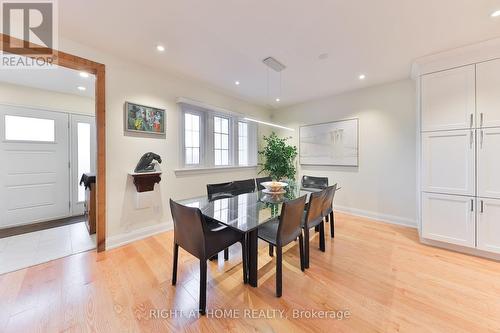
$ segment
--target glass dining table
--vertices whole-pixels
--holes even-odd
[[[268,194],[261,191],[222,196],[211,198],[204,196],[175,201],[186,206],[199,208],[204,216],[211,218],[229,227],[246,234],[247,247],[248,269],[247,273],[249,284],[255,288],[257,285],[258,255],[258,227],[279,217],[283,202],[297,198],[301,196],[310,194],[311,192],[301,190],[295,183],[285,188],[285,193],[277,195]]]

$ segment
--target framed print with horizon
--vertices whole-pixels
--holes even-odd
[[[125,132],[131,132],[148,134],[165,135],[165,110],[148,106],[146,106],[129,102],[125,102],[124,110],[125,126]]]
[[[318,124],[301,126],[299,130],[299,154],[300,164],[307,165],[355,166],[358,166],[359,154],[359,133],[358,135],[359,119],[351,119]]]

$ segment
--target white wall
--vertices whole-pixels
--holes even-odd
[[[282,134],[292,135],[294,144],[298,145],[299,126],[351,118],[359,118],[359,167],[311,166],[299,166],[298,175],[328,176],[331,184],[337,182],[342,188],[336,195],[335,206],[340,210],[391,222],[416,226],[416,102],[414,82],[410,80],[404,80],[316,100],[274,111],[272,115],[273,121],[296,129],[295,132],[282,132]]]
[[[80,114],[95,115],[95,100],[91,98],[69,94],[12,84],[3,82],[0,82],[0,103],[5,104],[39,108],[54,111],[59,111]]]
[[[143,66],[130,63],[113,56],[93,50],[67,40],[60,40],[60,48],[64,51],[102,63],[106,65],[106,139],[107,169],[106,173],[107,195],[107,230],[108,244],[114,245],[133,237],[147,234],[149,230],[153,231],[163,228],[171,219],[169,207],[169,198],[179,199],[206,194],[206,184],[238,179],[252,178],[256,176],[257,169],[246,169],[234,171],[227,171],[205,174],[179,176],[173,171],[179,167],[179,109],[176,103],[177,97],[186,97],[237,112],[247,114],[260,119],[269,119],[269,112],[264,109],[225,95],[198,82]],[[123,109],[125,100],[137,103],[166,109],[166,138],[148,138],[123,135]],[[161,165],[163,172],[161,184],[156,186],[154,196],[154,207],[140,210],[134,209],[135,187],[127,173],[133,170],[140,157],[150,151],[157,153],[164,159]],[[163,60],[168,62],[168,53]]]

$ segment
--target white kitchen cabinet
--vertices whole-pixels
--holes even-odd
[[[421,181],[422,187],[422,191],[429,192],[475,196],[475,130],[458,130],[456,131],[446,131],[428,132],[422,133],[422,176]]]
[[[477,248],[481,250],[498,253],[500,253],[500,200],[496,199],[482,198],[478,198],[477,203],[478,208],[477,219]]]
[[[428,193],[423,192],[422,195],[422,236],[428,239],[440,241],[468,247],[475,247],[475,198],[463,196]]]
[[[475,128],[475,65],[470,65],[421,76],[421,121],[422,131],[433,131]]]
[[[478,130],[477,161],[477,182],[478,196],[483,197],[496,198],[500,198],[500,128],[485,128],[487,129]]]
[[[477,111],[478,127],[500,127],[500,60],[498,59],[477,64],[476,71]]]

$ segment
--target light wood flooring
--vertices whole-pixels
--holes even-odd
[[[229,262],[208,263],[207,309],[215,316],[220,309],[233,310],[233,318],[189,317],[198,307],[198,261],[184,251],[180,251],[177,287],[171,286],[172,231],[99,254],[92,251],[68,257],[0,276],[0,332],[199,332],[398,332],[500,332],[500,263],[419,244],[416,229],[380,223],[337,213],[336,237],[332,240],[327,232],[326,253],[319,252],[317,234],[311,242],[311,266],[305,273],[300,271],[297,243],[289,246],[284,255],[283,278],[283,298],[274,297],[274,259],[268,256],[267,247],[262,243],[259,253],[259,287],[253,288],[242,283],[240,245],[232,246]],[[293,319],[293,310],[347,310],[351,314],[348,319]],[[246,318],[244,311],[249,308],[259,310],[284,309],[287,319]],[[156,319],[151,317],[151,309],[176,310],[177,318]],[[269,312],[255,312],[254,316],[273,315]]]

